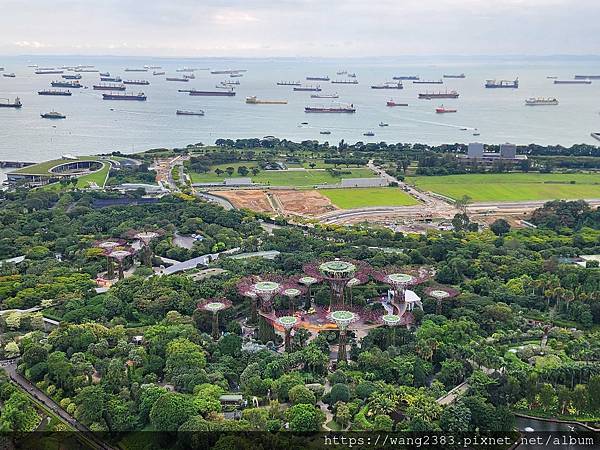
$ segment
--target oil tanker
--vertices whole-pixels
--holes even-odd
[[[145,80],[125,80],[124,79],[123,84],[128,85],[149,85],[150,83],[149,81]]]
[[[190,90],[189,95],[192,96],[224,96],[231,97],[236,95],[236,92],[232,90],[216,91],[208,91]]]
[[[372,84],[371,89],[403,89],[403,85],[402,82],[397,82],[393,83],[388,82],[381,84],[377,85],[373,85]]]
[[[421,78],[418,76],[414,76],[395,76],[391,79],[396,80],[418,80]]]
[[[96,85],[93,85],[93,89],[96,90],[103,90],[118,91],[122,91],[126,90],[126,86],[122,84],[100,84]]]
[[[142,91],[137,94],[117,93],[103,93],[103,100],[119,100],[142,101],[146,101],[147,99],[146,95]]]
[[[459,93],[453,90],[454,91],[438,92],[431,92],[419,93],[418,98],[423,99],[450,99],[457,98],[459,97]]]
[[[55,96],[70,96],[72,95],[71,91],[67,90],[66,91],[60,90],[40,90],[39,92],[38,90],[38,95]]]
[[[590,79],[583,79],[565,80],[561,80],[555,79],[553,83],[556,84],[583,84],[588,85],[593,83]]]
[[[323,89],[320,88],[320,86],[300,86],[298,87],[294,87],[293,90],[296,91],[304,91],[319,92]]]

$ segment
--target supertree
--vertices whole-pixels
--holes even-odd
[[[265,343],[275,337],[275,333],[272,323],[263,316],[271,316],[273,312],[273,298],[282,292],[283,285],[279,277],[273,276],[252,276],[242,279],[238,284],[238,290],[244,295],[249,296],[253,294],[246,294],[251,291],[260,301],[259,312],[261,313],[259,319],[259,339]]]
[[[285,344],[285,352],[291,352],[291,331],[298,322],[298,318],[292,315],[288,316],[282,316],[277,318],[277,323],[284,328],[285,338],[284,340]]]
[[[305,307],[307,310],[310,309],[312,302],[312,294],[311,289],[312,285],[318,283],[322,281],[322,277],[305,276],[301,276],[297,278],[297,283],[304,285],[307,289],[307,293],[306,297],[307,299]]]
[[[294,303],[296,298],[300,297],[301,295],[307,291],[307,288],[294,282],[294,280],[289,280],[284,283],[281,293],[284,296],[288,299],[289,309],[289,314],[293,315],[295,311],[295,307]]]
[[[127,257],[133,254],[133,251],[129,249],[125,250],[124,248],[120,250],[116,250],[111,252],[108,256],[113,259],[117,260],[118,264],[118,276],[119,280],[123,279],[124,277],[123,264],[123,260]]]
[[[405,292],[407,287],[417,285],[422,283],[431,277],[431,273],[426,267],[416,268],[402,268],[390,267],[385,269],[373,272],[372,275],[376,280],[391,286],[394,296],[394,300],[402,304],[405,300]]]
[[[337,310],[329,313],[327,317],[329,320],[335,323],[340,331],[339,339],[338,362],[347,360],[346,346],[347,334],[347,330],[350,324],[360,319],[359,318],[358,314],[347,310]]]
[[[353,287],[364,284],[368,281],[370,276],[371,270],[365,270],[356,273],[354,277],[349,280],[346,284],[346,297],[348,300],[348,304],[352,307],[353,297]]]
[[[212,336],[214,341],[218,340],[219,336],[219,332],[218,315],[219,311],[223,310],[231,306],[231,302],[229,300],[222,298],[215,299],[210,299],[206,300],[198,305],[199,308],[212,313]]]
[[[425,294],[435,299],[436,301],[436,314],[441,314],[442,305],[442,301],[448,299],[455,297],[459,295],[460,291],[454,288],[445,286],[432,286],[428,287],[424,290]]]
[[[258,318],[257,311],[257,302],[258,298],[257,294],[253,291],[251,287],[253,283],[253,277],[246,277],[239,281],[237,285],[237,289],[240,295],[244,296],[250,300],[251,310],[251,314],[250,321],[255,324]]]
[[[394,314],[386,314],[381,317],[381,321],[387,326],[391,328],[392,328],[392,340],[391,345],[393,346],[395,345],[396,331],[395,332],[396,327],[400,325],[402,320],[402,317]]]
[[[141,259],[143,264],[149,267],[152,267],[152,251],[150,247],[150,242],[161,235],[163,231],[157,230],[159,231],[131,231],[127,234],[131,237],[137,239],[142,243],[141,254]]]
[[[119,247],[125,245],[125,241],[120,239],[110,240],[98,241],[95,243],[95,247],[102,249],[103,253],[106,257],[107,271],[107,275],[108,279],[114,278],[114,267],[111,260],[110,253],[114,251]]]
[[[370,266],[361,261],[334,259],[323,262],[312,263],[306,264],[303,268],[305,273],[312,277],[321,277],[329,283],[331,291],[331,307],[345,305],[345,296],[344,294],[347,283],[354,278],[360,278],[370,271]]]

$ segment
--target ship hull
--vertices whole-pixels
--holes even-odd
[[[219,91],[190,91],[189,94],[191,96],[220,96],[231,97],[236,95],[236,93],[235,92]]]

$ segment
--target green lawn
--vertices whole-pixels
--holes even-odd
[[[353,169],[342,169],[351,173],[342,175],[338,177],[331,176],[326,170],[301,170],[261,171],[257,176],[249,175],[253,182],[277,186],[293,186],[304,187],[313,186],[317,184],[336,184],[343,178],[371,178],[375,177],[374,173],[369,169],[365,168],[357,168]],[[217,182],[229,177],[227,174],[217,175],[212,171],[208,173],[190,173],[193,183],[213,182]],[[231,177],[241,177],[236,172]]]
[[[110,168],[110,164],[106,162],[103,162],[103,167],[96,172],[86,175],[79,177],[77,181],[77,188],[86,188],[91,183],[96,183],[101,189],[105,185]]]
[[[418,204],[418,201],[400,189],[391,187],[381,187],[379,188],[354,188],[332,189],[321,189],[318,191],[330,199],[335,206],[344,209],[348,209],[373,206],[409,206]]]
[[[501,201],[516,201],[566,199],[600,198],[600,174],[587,173],[576,174],[509,173],[511,174],[479,174],[436,176],[426,176],[408,177],[406,181],[424,190],[433,192],[457,199],[467,194],[474,202]]]
[[[72,159],[68,159],[62,158],[60,159],[52,160],[43,162],[29,166],[17,169],[11,172],[18,173],[28,174],[43,175],[47,175],[49,170],[54,167],[60,164],[70,163],[76,161]],[[81,156],[76,159],[85,161],[92,160],[99,160],[99,158],[94,156]]]

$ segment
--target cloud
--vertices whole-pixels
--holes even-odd
[[[15,41],[17,42],[13,42],[13,45],[20,48],[24,48],[39,49],[47,47],[49,47],[49,45],[36,41]]]

